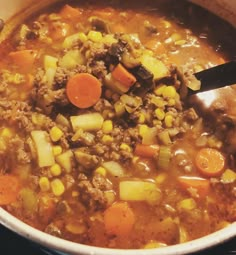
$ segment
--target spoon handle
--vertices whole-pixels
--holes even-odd
[[[196,78],[200,81],[201,81],[201,86],[200,90],[196,91],[196,93],[206,91],[223,87],[229,85],[236,84],[236,61],[231,61],[224,64],[213,67],[194,74]]]

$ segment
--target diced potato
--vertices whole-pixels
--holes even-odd
[[[71,121],[73,129],[75,132],[79,129],[81,129],[85,131],[96,131],[101,129],[103,124],[104,120],[103,116],[99,113],[86,113],[88,114],[84,114],[76,116],[71,116]]]
[[[56,157],[56,162],[68,173],[70,173],[72,169],[72,165],[73,157],[74,156],[72,151],[71,150],[67,150],[67,151],[61,154]]]
[[[44,60],[44,69],[46,70],[50,68],[56,69],[57,68],[58,58],[47,55],[45,55]]]
[[[151,56],[145,54],[141,56],[140,60],[143,66],[149,70],[154,76],[154,78],[155,80],[160,79],[169,75],[169,71],[167,67],[163,64],[163,62]]]
[[[154,127],[150,128],[148,127],[146,131],[147,132],[143,132],[142,139],[142,144],[147,145],[157,144],[157,129]]]
[[[105,162],[101,165],[107,170],[107,172],[114,176],[119,177],[125,176],[125,171],[123,167],[118,163],[114,161],[107,161],[109,162]]]
[[[187,198],[189,199],[184,199],[180,201],[177,205],[178,210],[183,211],[183,210],[186,211],[190,211],[196,208],[197,205],[196,204],[195,200],[192,198]]]
[[[159,202],[160,202],[161,196],[161,192],[157,187],[155,183],[144,181],[138,181],[134,180],[136,181],[121,181],[119,185],[119,189],[120,197],[121,200],[130,201],[145,201],[154,203]]]
[[[55,164],[55,161],[52,146],[50,142],[49,141],[49,136],[47,132],[45,131],[36,130],[31,132],[31,136],[35,145],[37,154],[38,162],[39,167],[44,167],[51,166]]]
[[[22,203],[24,211],[30,214],[34,213],[37,209],[37,197],[35,192],[29,188],[25,188],[20,191],[20,196]]]
[[[59,62],[59,66],[70,69],[74,68],[78,65],[81,65],[85,63],[85,59],[84,57],[79,50],[69,50],[62,58]]]
[[[235,181],[236,179],[236,172],[233,171],[229,169],[226,169],[224,173],[223,173],[221,177],[221,181],[224,183],[231,183]]]

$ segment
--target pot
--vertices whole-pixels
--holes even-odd
[[[0,223],[11,230],[24,237],[48,249],[56,250],[58,254],[72,254],[77,255],[81,254],[86,255],[116,255],[120,254],[133,255],[179,255],[192,253],[220,244],[236,236],[236,222],[225,228],[209,235],[186,243],[156,249],[146,250],[124,250],[100,248],[79,244],[64,240],[47,234],[33,228],[17,219],[2,208],[0,208]],[[32,0],[9,0],[4,3],[4,8],[0,8],[0,17],[4,20],[8,20],[11,16],[10,22],[5,26],[3,31],[0,36],[0,41],[4,39],[11,31],[14,26],[22,16],[26,16],[38,9],[46,6],[49,2],[52,3],[57,1],[55,0],[43,0],[36,2]],[[207,9],[216,14],[230,23],[236,28],[236,4],[235,0],[216,0],[212,1],[200,0],[193,0],[191,1]],[[18,12],[20,15],[15,16]]]

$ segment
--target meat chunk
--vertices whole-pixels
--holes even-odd
[[[79,177],[78,187],[80,194],[80,198],[83,204],[88,208],[94,211],[105,208],[107,203],[107,200],[104,191],[109,190],[112,188],[112,184],[110,182],[100,175],[95,175],[90,181],[84,174],[80,174]]]

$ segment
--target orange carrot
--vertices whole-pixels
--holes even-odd
[[[119,202],[112,204],[110,207],[105,210],[104,215],[104,221],[106,232],[111,235],[124,236],[129,235],[133,228],[133,226],[135,222],[135,217],[134,213],[127,203],[125,202]]]
[[[191,188],[196,190],[199,196],[201,197],[205,197],[209,192],[210,186],[210,182],[209,180],[197,177],[193,177],[181,176],[179,178],[178,176],[178,181],[181,187],[185,190],[190,191]]]
[[[136,82],[136,78],[129,72],[128,72],[126,68],[125,68],[119,63],[114,69],[111,74],[112,74],[113,78],[118,81],[124,85],[129,88],[130,87]]]
[[[71,103],[80,108],[87,108],[92,106],[98,101],[101,96],[102,90],[100,81],[97,78],[90,74],[86,73],[81,73],[77,74],[68,80],[66,90],[67,96],[68,98]]]
[[[0,205],[7,205],[15,201],[16,201],[20,188],[19,182],[17,178],[15,176],[11,175],[1,175],[0,178]]]
[[[201,174],[207,177],[217,177],[221,175],[224,169],[225,161],[225,159],[221,152],[218,151],[218,150],[211,148],[204,148],[197,152],[195,161],[196,163],[197,168]]]
[[[17,65],[22,72],[28,72],[33,66],[37,53],[36,51],[32,50],[19,50],[21,51],[10,52],[9,55],[14,63],[16,65]]]
[[[59,14],[62,18],[67,19],[71,19],[69,20],[73,19],[74,20],[79,18],[82,14],[82,13],[79,9],[69,6],[71,5],[66,4],[61,10]]]
[[[156,156],[158,154],[159,150],[159,146],[157,145],[149,145],[137,144],[135,148],[135,152],[134,150],[135,155],[139,156],[146,157],[150,158]]]

